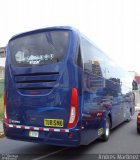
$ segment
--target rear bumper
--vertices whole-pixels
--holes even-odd
[[[68,146],[74,147],[79,146],[81,141],[81,133],[80,129],[59,129],[49,128],[45,128],[45,131],[43,128],[28,126],[21,126],[17,125],[7,124],[4,123],[4,132],[6,137],[10,139],[25,141],[39,143],[44,143],[50,145],[65,146],[70,147]],[[30,137],[29,134],[30,131],[37,131],[38,133],[38,137]]]

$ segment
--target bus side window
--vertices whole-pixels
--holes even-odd
[[[82,58],[81,54],[81,50],[79,46],[78,50],[77,59],[76,58],[76,63],[81,69],[83,66]]]

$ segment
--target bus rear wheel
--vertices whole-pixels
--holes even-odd
[[[111,126],[110,119],[109,117],[106,118],[105,127],[105,131],[101,138],[102,138],[103,141],[107,141],[109,138],[110,134],[110,130]]]

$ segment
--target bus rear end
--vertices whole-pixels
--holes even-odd
[[[72,35],[71,30],[67,29],[49,28],[51,29],[46,29],[29,32],[18,35],[12,38],[9,42],[7,48],[7,54],[5,76],[5,89],[4,100],[5,104],[4,123],[4,130],[7,137],[11,139],[35,142],[39,142],[53,145],[70,146],[76,146],[80,144],[80,119],[79,115],[80,111],[79,106],[79,93],[77,89],[77,79],[73,64],[72,60],[74,45],[71,39]]]

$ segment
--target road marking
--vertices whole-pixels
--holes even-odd
[[[31,159],[34,160],[40,160],[44,158],[46,158],[50,156],[54,155],[65,150],[70,149],[68,148],[63,148],[65,149],[58,150],[54,152],[41,156],[37,158]]]

